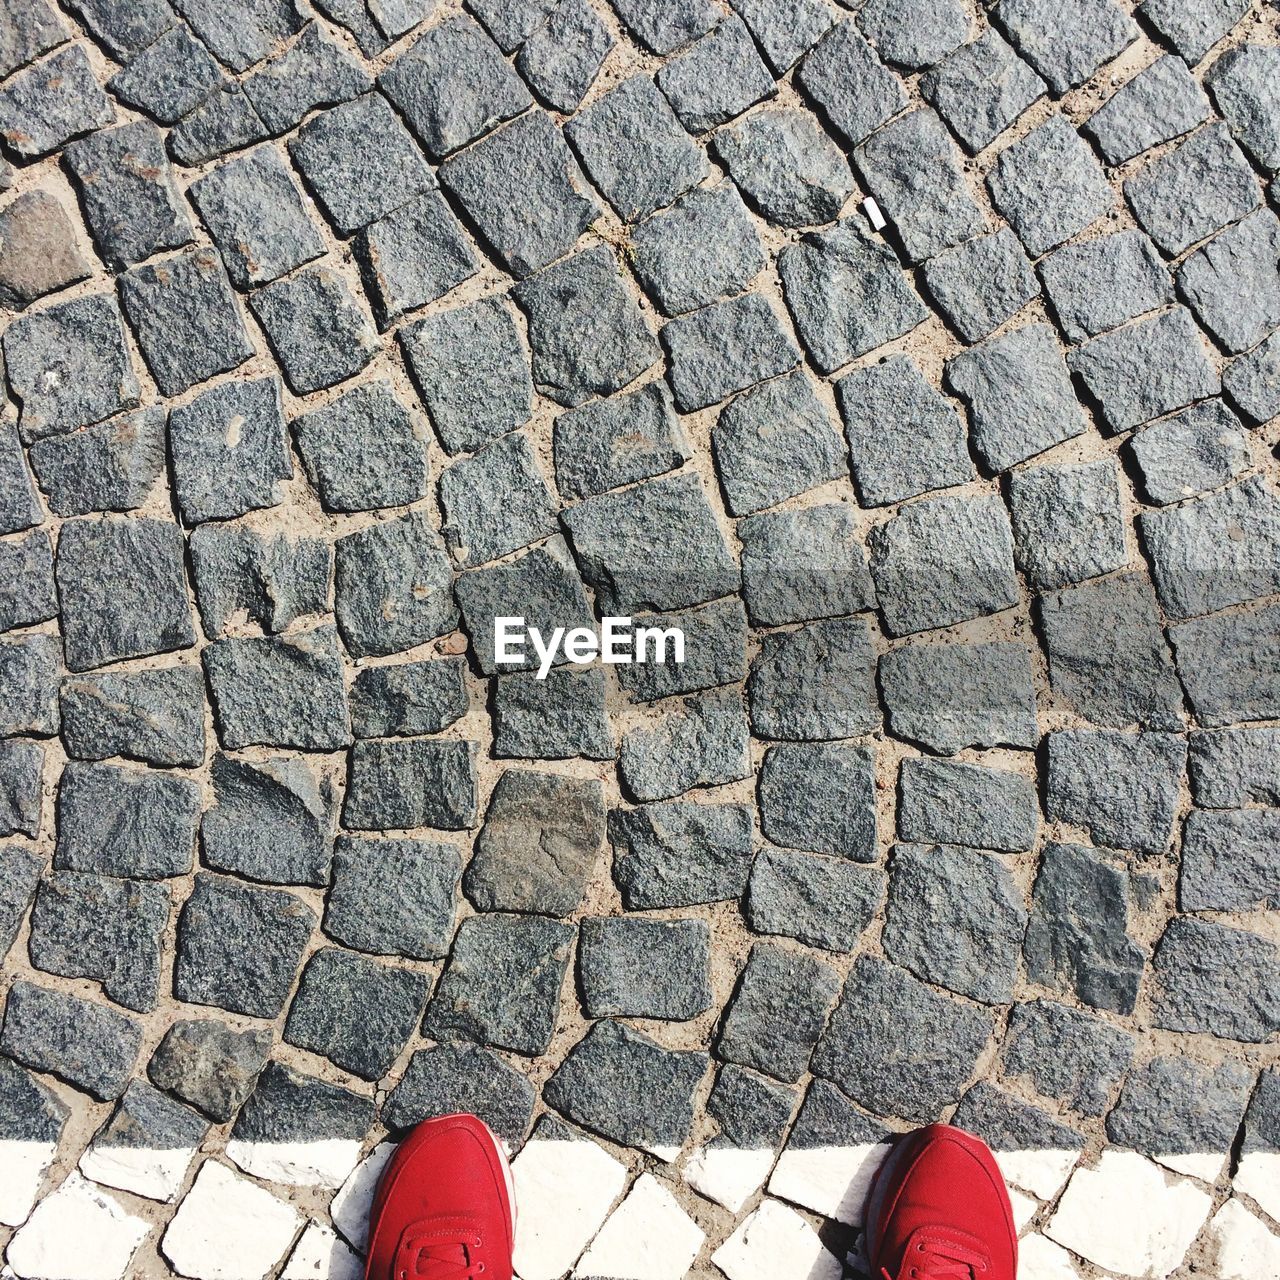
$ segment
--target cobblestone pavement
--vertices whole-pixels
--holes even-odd
[[[358,1276],[364,1206],[395,1132],[442,1110],[476,1109],[517,1151],[520,1276],[824,1280],[856,1267],[860,1201],[890,1132],[950,1117],[999,1149],[1023,1233],[1023,1280],[1119,1276],[1280,1277],[1280,472],[1280,12],[1264,0],[850,0],[301,0],[5,0],[0,17],[0,296],[8,401],[0,431],[0,1250],[20,1278]],[[493,618],[521,614],[545,629],[621,614],[684,627],[685,664],[502,668]]]

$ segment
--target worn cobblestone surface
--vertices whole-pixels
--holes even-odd
[[[1280,11],[1268,0],[138,0],[7,0],[0,31],[0,1255],[19,1280],[359,1276],[364,1210],[389,1138],[442,1110],[477,1109],[517,1153],[522,1280],[856,1275],[861,1200],[889,1133],[951,1116],[992,1141],[1013,1187],[1027,1280],[1116,1275],[1255,1280],[1280,1274],[1280,220]],[[684,666],[555,668],[547,680],[495,664],[493,616],[523,614],[543,629],[623,612],[686,631]]]

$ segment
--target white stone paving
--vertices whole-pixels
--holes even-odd
[[[319,1222],[310,1222],[304,1231],[280,1276],[280,1280],[362,1280],[364,1269],[363,1262],[332,1229]]]
[[[335,1227],[358,1252],[363,1252],[367,1243],[369,1213],[380,1176],[395,1147],[394,1143],[382,1142],[354,1169],[330,1203],[330,1216]]]
[[[164,1149],[136,1148],[95,1144],[88,1149],[79,1164],[80,1171],[89,1179],[104,1185],[133,1192],[146,1198],[170,1203],[181,1189],[188,1169],[196,1153],[197,1147]]]
[[[334,1189],[341,1187],[359,1162],[361,1145],[358,1140],[327,1139],[307,1142],[260,1142],[228,1141],[226,1148],[227,1157],[244,1171],[265,1180],[301,1186],[316,1186]]]
[[[1210,1222],[1207,1235],[1216,1270],[1216,1280],[1280,1280],[1280,1238],[1242,1204],[1233,1198],[1222,1205]]]
[[[573,1272],[575,1277],[599,1277],[603,1280],[681,1280],[702,1246],[705,1235],[680,1206],[669,1188],[652,1175],[645,1173],[637,1180],[627,1197],[608,1220]]]
[[[1025,1237],[1019,1243],[1018,1280],[1080,1280],[1081,1273],[1070,1253],[1042,1235],[1033,1234]]]
[[[816,1231],[799,1213],[778,1201],[766,1198],[738,1227],[731,1237],[715,1251],[711,1260],[732,1280],[840,1280],[842,1264],[822,1243]]]
[[[1280,1152],[1256,1151],[1243,1154],[1232,1183],[1236,1190],[1252,1198],[1271,1218],[1280,1221]]]
[[[861,1224],[866,1200],[875,1173],[890,1149],[888,1144],[862,1144],[864,1145],[819,1147],[808,1149],[784,1150],[769,1181],[770,1192],[784,1199],[837,1221],[856,1226]]]
[[[36,1141],[10,1139],[0,1141],[0,1225],[16,1226],[25,1221],[32,1210],[48,1169],[53,1162],[56,1152],[56,1144]]]
[[[771,1148],[745,1149],[714,1140],[692,1152],[684,1167],[685,1180],[699,1193],[734,1212],[738,1212],[764,1182],[774,1161],[775,1153]]]

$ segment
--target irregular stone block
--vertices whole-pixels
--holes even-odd
[[[825,116],[850,146],[859,144],[906,105],[907,100],[900,81],[881,64],[874,51],[849,19],[831,25],[831,13],[825,13],[825,25],[831,26],[804,59],[795,76],[795,81],[822,110]]]
[[[250,888],[223,877],[200,873],[196,877],[194,890],[182,908],[178,925],[174,974],[174,995],[186,1003],[211,1005],[248,1016],[273,1019],[283,1010],[317,917],[299,897],[285,891]]]
[[[45,736],[56,734],[60,727],[58,699],[60,648],[55,636],[27,635],[10,642],[0,642],[0,736],[27,734]]]
[[[44,0],[26,0],[25,4],[15,4],[6,15],[5,29],[0,39],[0,75],[7,76],[19,67],[64,41],[68,35],[67,28],[53,7]]]
[[[191,111],[225,79],[218,64],[202,43],[195,38],[186,27],[176,24],[163,33],[152,43],[132,56],[107,84],[113,94],[126,105],[142,111],[163,125],[172,125]]]
[[[1122,164],[1145,150],[1189,132],[1212,115],[1208,97],[1180,59],[1166,55],[1147,67],[1113,94],[1085,123],[1084,127],[1097,143],[1106,161],[1112,165]]]
[[[468,896],[480,911],[529,911],[565,918],[579,909],[605,838],[604,796],[598,779],[580,780],[549,773],[513,769],[505,771],[496,783],[463,885]]]
[[[845,859],[767,848],[760,851],[752,868],[744,904],[744,914],[753,931],[794,938],[804,944],[836,952],[850,952],[884,906],[886,878],[883,871],[855,864]]]
[[[966,764],[909,758],[902,761],[899,781],[898,830],[903,839],[920,843],[931,842],[1010,852],[1027,852],[1033,847],[1039,829],[1039,805],[1034,783],[1020,774]]]
[[[1206,808],[1223,809],[1239,808],[1251,802],[1271,806],[1280,805],[1280,733],[1268,728],[1244,728],[1212,732],[1195,732],[1189,739],[1189,772],[1192,792],[1195,803]]]
[[[1046,0],[1015,0],[1000,16],[1001,24],[1019,51],[1046,80],[1056,96],[1060,96],[1088,80],[1106,62],[1114,58],[1138,38],[1139,30],[1132,18],[1111,0],[1068,0],[1064,5]]]
[[[1206,83],[1212,92],[1215,102],[1236,138],[1253,159],[1266,171],[1275,172],[1280,169],[1280,91],[1276,88],[1280,75],[1280,56],[1274,48],[1259,44],[1251,44],[1228,51],[1216,61],[1206,75]]]
[[[59,615],[59,603],[55,594],[53,556],[49,535],[46,531],[36,531],[21,539],[0,545],[0,632],[49,620]]]
[[[577,756],[601,760],[614,759],[616,750],[606,708],[606,688],[602,671],[595,668],[580,672],[564,668],[550,670],[543,680],[530,671],[499,678],[494,685],[492,711],[495,756],[523,759],[562,759]]]
[[[858,22],[865,34],[874,42],[881,57],[912,71],[934,64],[963,44],[969,32],[969,15],[958,0],[945,0],[941,3],[931,3],[926,0],[869,0],[858,13]]]
[[[455,845],[412,839],[358,839],[342,835],[335,843],[331,891],[325,907],[324,932],[346,946],[379,955],[400,955],[423,960],[445,956],[452,938],[461,869],[460,853]]]
[[[256,745],[323,751],[339,750],[350,743],[351,736],[336,633],[332,625],[324,625],[286,637],[242,638],[215,641],[201,653],[212,694],[212,702],[220,740],[227,750]]]
[[[33,743],[4,738],[0,743],[0,836],[19,834],[35,839],[39,835],[41,815],[41,793],[44,758],[44,748]]]
[[[217,1123],[226,1123],[237,1113],[251,1091],[271,1046],[271,1033],[268,1029],[232,1030],[220,1022],[209,1020],[185,1020],[172,1023],[150,1061],[147,1073],[154,1084],[180,1098]]]
[[[1186,911],[1214,910],[1223,911],[1272,910],[1280,900],[1280,880],[1270,853],[1280,835],[1280,813],[1243,809],[1214,812],[1192,811],[1184,826],[1179,885],[1179,905]]]
[[[199,382],[237,367],[254,353],[222,263],[213,249],[197,248],[160,262],[134,267],[118,278],[123,305],[150,371],[164,396],[175,396]]]
[[[363,668],[357,672],[350,696],[354,732],[360,739],[438,733],[463,716],[468,709],[469,699],[464,680],[466,661],[464,657],[447,657],[425,661]]]
[[[619,666],[618,684],[636,700],[649,701],[682,693],[688,693],[742,680],[746,670],[747,630],[745,611],[737,599],[727,599],[694,610],[668,614],[637,614],[632,619],[637,631],[643,627],[659,630],[678,629],[684,634],[684,662],[676,662],[674,646],[663,639],[637,642],[637,649],[643,649],[645,660]]]
[[[639,918],[590,918],[581,921],[578,957],[578,973],[586,1016],[593,1018],[616,1016],[684,1020],[696,1017],[710,1007],[712,1000],[709,976],[710,932],[705,920],[658,921]]]
[[[1190,65],[1199,62],[1213,45],[1238,23],[1249,9],[1243,0],[1216,0],[1211,6],[1188,0],[1145,0],[1144,16]]]
[[[19,195],[0,212],[0,303],[14,310],[23,308],[38,298],[87,278],[92,270],[77,245],[72,222],[62,202],[51,193],[38,189]],[[74,145],[66,151],[69,158],[76,151]]]
[[[114,107],[97,82],[83,43],[77,42],[66,46],[43,61],[13,76],[0,92],[0,134],[14,154],[24,160],[32,160],[56,151],[72,138],[110,124],[114,118]]]
[[[1168,628],[1179,674],[1199,724],[1213,728],[1242,720],[1274,719],[1272,708],[1280,707],[1280,688],[1272,656],[1274,649],[1274,628],[1280,618],[1280,609],[1269,607],[1252,612],[1204,618]]]
[[[205,756],[205,685],[200,671],[193,667],[170,667],[157,670],[114,673],[63,679],[59,691],[63,739],[68,755],[78,759],[97,760],[119,755],[161,766],[197,767]]]
[[[266,138],[269,132],[237,83],[216,90],[169,132],[169,152],[178,163],[188,167],[198,166],[234,150],[249,146]]]
[[[1149,500],[1164,505],[1224,486],[1249,468],[1251,460],[1247,437],[1240,421],[1220,400],[1202,402],[1153,425],[1131,438],[1129,448],[1140,474],[1143,488]]]
[[[243,82],[244,94],[267,129],[276,134],[288,132],[315,108],[339,105],[372,89],[371,78],[342,46],[328,37],[320,23],[310,22],[289,49],[249,75]]]
[[[132,511],[143,505],[166,468],[166,416],[163,408],[153,407],[126,414],[70,433],[35,441],[28,454],[51,510],[62,516],[81,515],[96,511]]]
[[[1255,346],[1280,324],[1280,274],[1275,265],[1280,256],[1280,220],[1270,211],[1260,210],[1226,229],[1184,260],[1177,273],[1179,291],[1200,322],[1226,351],[1235,354]]]
[[[703,132],[740,114],[751,106],[776,92],[772,75],[762,61],[747,28],[735,14],[721,21],[714,30],[683,53],[667,62],[657,73],[656,82],[687,130],[694,133]]]
[[[468,1040],[533,1056],[546,1053],[556,1029],[561,989],[576,931],[574,926],[536,916],[486,914],[466,919],[459,928],[448,964],[438,983],[423,1024],[425,1034],[438,1041]]]
[[[975,342],[989,335],[1040,293],[1040,288],[1029,262],[1015,235],[1005,227],[992,234],[977,238],[945,251],[925,265],[924,272],[927,287],[946,317],[966,342]]]
[[[1223,382],[1227,393],[1249,421],[1259,425],[1280,413],[1280,336],[1273,334],[1251,352],[1229,363],[1223,372]]]
[[[41,523],[44,517],[24,452],[14,425],[10,422],[0,425],[0,532],[9,533],[20,532]]]
[[[664,3],[656,3],[652,0],[610,0],[611,5],[625,26],[640,43],[652,53],[663,57],[707,32],[721,15],[708,0],[670,0]]]
[[[201,40],[225,65],[238,74],[265,58],[302,27],[303,17],[292,5],[281,0],[252,0],[229,7],[214,0],[177,0],[175,6],[192,27]]]
[[[781,5],[769,0],[732,0],[733,7],[743,18],[776,75],[782,76],[801,55],[814,45],[832,24],[834,14],[817,0],[785,0]]]
[[[584,0],[562,0],[548,15],[545,23],[532,32],[521,48],[516,60],[516,68],[545,106],[567,114],[575,111],[594,82],[604,60],[615,43],[612,36],[592,7]]]
[[[518,280],[542,269],[569,252],[601,211],[561,132],[544,112],[535,109],[516,119],[466,151],[446,160],[440,169],[440,182],[455,196],[478,229],[483,242]]]
[[[357,830],[407,829],[426,826],[444,830],[462,830],[474,825],[476,818],[475,742],[416,738],[357,742],[352,749],[350,774],[343,812],[344,825]]]

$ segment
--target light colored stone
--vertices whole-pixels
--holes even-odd
[[[1280,1220],[1280,1152],[1264,1151],[1245,1152],[1241,1157],[1233,1183],[1235,1190],[1251,1197],[1272,1218]]]
[[[0,1141],[0,1225],[16,1226],[25,1221],[32,1209],[46,1173],[56,1155],[56,1143],[6,1139]]]
[[[362,1261],[328,1226],[312,1221],[306,1228],[281,1275],[279,1280],[363,1280],[364,1268]]]
[[[702,1246],[704,1234],[682,1209],[669,1189],[650,1174],[642,1174],[627,1197],[606,1223],[574,1271],[574,1277],[597,1277],[606,1280],[681,1280]]]
[[[842,1269],[840,1261],[826,1249],[812,1226],[795,1211],[775,1200],[765,1199],[712,1256],[712,1261],[732,1280],[840,1280]]]
[[[511,1166],[518,1212],[515,1232],[514,1267],[523,1280],[555,1280],[569,1270],[607,1217],[611,1207],[626,1185],[627,1168],[592,1141],[541,1140],[535,1135],[515,1159]]]
[[[1211,1255],[1216,1257],[1217,1268],[1213,1273],[1217,1280],[1273,1280],[1280,1275],[1280,1238],[1237,1200],[1232,1199],[1226,1202],[1213,1217],[1208,1230]]]
[[[1227,1158],[1227,1152],[1191,1152],[1187,1153],[1153,1153],[1151,1159],[1174,1172],[1209,1183],[1214,1183],[1225,1166]]]
[[[1080,1273],[1068,1251],[1041,1235],[1032,1234],[1019,1241],[1018,1280],[1080,1280]]]
[[[79,1163],[80,1170],[88,1178],[103,1185],[128,1191],[155,1200],[171,1202],[180,1190],[187,1170],[196,1151],[196,1147],[166,1149],[111,1147],[95,1144],[86,1151]]]
[[[685,1180],[700,1194],[736,1213],[763,1183],[774,1161],[775,1153],[771,1148],[745,1149],[729,1145],[708,1144],[697,1148],[684,1165]]]
[[[1201,1228],[1213,1203],[1211,1197],[1191,1182],[1171,1179],[1158,1167],[1137,1153],[1105,1150],[1094,1169],[1080,1168],[1075,1172],[1045,1233],[1053,1240],[1097,1265],[1125,1276],[1162,1280],[1177,1267]]]
[[[7,1246],[6,1257],[13,1274],[26,1280],[120,1280],[129,1273],[131,1259],[151,1227],[145,1220],[126,1211],[116,1200],[73,1171],[56,1191],[43,1200]]]
[[[1024,1230],[1041,1206],[1038,1201],[1015,1188],[1008,1188],[1009,1195],[1014,1218],[1015,1227],[1019,1235]]]
[[[252,1142],[233,1140],[227,1142],[226,1156],[244,1171],[264,1180],[300,1186],[319,1186],[334,1189],[341,1187],[359,1162],[361,1144],[360,1140],[332,1138],[306,1142]]]
[[[1004,1151],[997,1148],[994,1153],[1006,1181],[1033,1194],[1042,1200],[1051,1200],[1067,1180],[1080,1155],[1079,1150],[1020,1150]]]
[[[261,1280],[277,1266],[301,1225],[302,1217],[294,1208],[263,1188],[239,1176],[220,1163],[209,1160],[203,1166],[161,1240],[161,1252],[178,1274],[196,1280]]]
[[[330,1217],[335,1227],[358,1252],[363,1253],[367,1245],[368,1219],[378,1180],[395,1147],[395,1143],[385,1142],[378,1145],[354,1170],[340,1188],[330,1205]]]
[[[873,1177],[890,1149],[888,1143],[783,1150],[769,1182],[769,1190],[775,1195],[827,1217],[854,1226],[861,1226],[865,1204]]]

